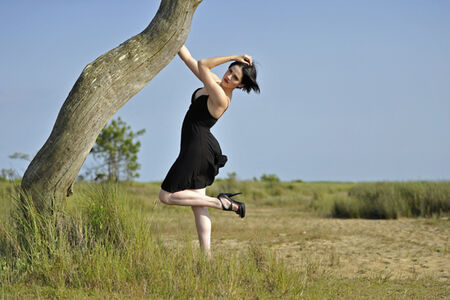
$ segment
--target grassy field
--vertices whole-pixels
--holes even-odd
[[[14,215],[14,200],[17,196],[12,184],[0,181],[0,295],[5,298],[15,296],[19,298],[114,298],[119,299],[142,298],[253,298],[358,299],[362,298],[381,299],[389,298],[438,299],[449,298],[450,255],[449,250],[450,223],[448,219],[450,200],[450,184],[446,182],[375,183],[281,182],[274,180],[237,181],[230,178],[218,181],[206,191],[212,196],[224,191],[243,191],[241,198],[247,205],[247,217],[241,220],[233,213],[210,209],[213,223],[212,243],[213,259],[208,259],[199,252],[192,212],[188,207],[164,206],[157,199],[159,183],[133,183],[113,185],[86,183],[76,183],[74,196],[69,198],[51,220],[42,220],[35,216],[32,222],[25,224],[26,234],[20,236],[10,215]],[[28,246],[18,243],[24,240]]]

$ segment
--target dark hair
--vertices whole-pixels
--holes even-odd
[[[229,65],[228,69],[236,65],[241,67],[242,69],[242,77],[241,82],[243,85],[242,89],[246,92],[249,93],[253,90],[254,92],[259,93],[260,91],[259,85],[256,81],[257,76],[257,72],[255,66],[255,64],[249,65],[245,63],[237,61],[235,61]]]

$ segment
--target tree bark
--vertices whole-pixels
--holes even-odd
[[[31,197],[39,213],[53,210],[55,203],[64,199],[72,194],[72,186],[81,167],[94,144],[95,140],[110,118],[133,96],[140,90],[161,70],[171,61],[185,41],[189,32],[193,15],[201,0],[162,0],[159,8],[155,16],[147,28],[110,51],[102,55],[86,66],[72,88],[59,113],[56,122],[48,139],[29,165],[23,177],[22,186],[23,191]]]

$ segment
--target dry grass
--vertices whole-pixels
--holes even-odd
[[[112,288],[103,290],[100,283],[92,284],[92,289],[66,286],[51,287],[40,284],[28,285],[19,283],[9,287],[2,286],[2,293],[25,298],[46,297],[79,298],[113,298],[122,299],[184,295],[203,295],[208,298],[225,297],[235,298],[244,297],[267,298],[280,297],[285,298],[328,299],[343,298],[352,299],[369,298],[374,299],[397,298],[430,299],[446,299],[450,297],[449,281],[450,271],[450,221],[446,218],[379,220],[349,219],[336,219],[320,217],[321,213],[328,210],[334,196],[343,194],[355,184],[323,183],[308,183],[301,188],[297,185],[287,188],[292,183],[285,183],[287,196],[283,200],[283,194],[269,196],[274,190],[257,190],[258,185],[267,183],[259,183],[250,187],[240,199],[247,203],[247,215],[244,220],[232,213],[210,209],[213,224],[212,243],[213,252],[219,261],[218,268],[233,268],[233,264],[240,262],[239,256],[246,258],[250,257],[256,261],[272,261],[271,272],[258,273],[254,270],[247,270],[268,277],[257,279],[269,286],[253,291],[246,291],[246,286],[234,286],[230,289],[226,289],[230,281],[236,284],[243,281],[235,278],[222,278],[222,274],[216,270],[202,269],[205,274],[215,274],[213,287],[198,286],[198,292],[189,291],[189,282],[184,282],[178,278],[176,283],[187,290],[185,294],[146,290],[142,282],[126,281],[127,276],[115,278],[117,284],[125,287],[122,293]],[[134,183],[126,187],[127,192],[126,203],[150,224],[153,236],[161,240],[164,249],[168,249],[168,257],[178,263],[186,263],[186,257],[169,254],[178,253],[177,249],[185,249],[187,241],[193,248],[190,253],[195,259],[198,245],[192,212],[189,207],[164,206],[157,199],[158,183],[142,184]],[[285,262],[294,273],[290,273],[262,252],[267,251],[276,255],[277,259]],[[80,198],[75,197],[67,202],[67,210],[78,210]],[[270,291],[271,282],[277,282],[276,288],[291,292]],[[123,264],[112,255],[111,260],[119,268]],[[276,207],[269,203],[270,197],[278,198]],[[283,279],[283,276],[294,276],[295,282]],[[253,197],[259,193],[265,195],[263,200]],[[148,269],[142,268],[142,274],[151,273]],[[208,191],[215,195],[217,186]],[[98,262],[108,264],[108,257]],[[79,185],[78,192],[83,191],[83,185]],[[237,271],[233,271],[230,275],[236,276]],[[287,288],[284,284],[296,286]],[[277,274],[272,279],[269,274]]]
[[[446,219],[410,219],[388,220],[341,219],[319,218],[300,211],[280,208],[259,208],[249,205],[247,217],[242,221],[233,214],[210,210],[213,221],[213,249],[236,251],[251,242],[257,242],[271,249],[293,266],[301,266],[307,263],[316,264],[325,273],[347,278],[384,276],[391,279],[413,279],[433,277],[440,282],[448,282],[450,274],[450,222]],[[162,210],[150,218],[158,227],[158,232],[166,239],[172,241],[182,241],[188,235],[196,245],[195,228],[190,210],[186,208],[168,208],[157,204],[155,212]]]

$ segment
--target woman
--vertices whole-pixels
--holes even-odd
[[[239,88],[249,92],[253,90],[259,93],[259,87],[256,81],[256,70],[252,62],[252,58],[247,55],[238,55],[208,58],[197,61],[193,58],[187,48],[183,45],[178,54],[189,68],[203,83],[204,87],[196,90],[192,95],[191,104],[183,122],[180,154],[169,171],[161,186],[159,197],[162,202],[169,205],[191,206],[194,213],[196,226],[201,249],[210,254],[211,221],[208,211],[208,207],[236,212],[242,219],[245,215],[245,204],[231,198],[238,194],[220,193],[217,198],[206,196],[205,191],[207,186],[212,184],[219,168],[224,166],[227,160],[226,156],[222,154],[219,144],[209,130],[223,114],[231,103],[233,89]],[[212,68],[230,61],[234,61],[229,67],[222,79],[210,71]]]

